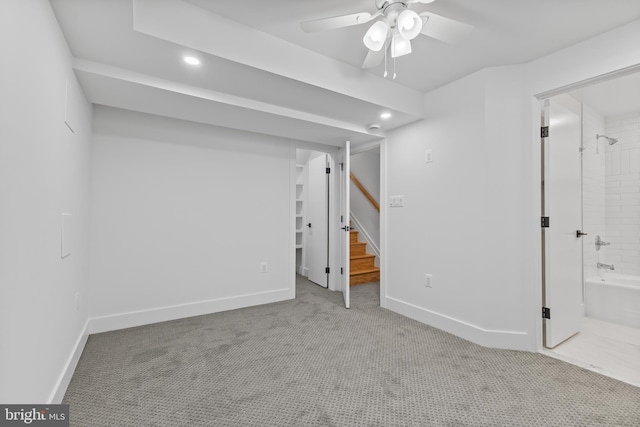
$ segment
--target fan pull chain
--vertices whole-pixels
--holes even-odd
[[[395,80],[397,76],[396,71],[396,58],[394,58],[393,61],[393,80]]]
[[[386,78],[388,74],[387,69],[387,43],[385,40],[384,51],[384,72],[383,77]]]

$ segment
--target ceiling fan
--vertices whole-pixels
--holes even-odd
[[[371,68],[380,64],[385,58],[388,49],[393,59],[411,53],[411,40],[420,34],[449,43],[457,43],[475,27],[431,12],[416,13],[408,7],[415,3],[429,4],[436,0],[374,0],[377,11],[373,13],[363,12],[303,22],[300,24],[303,31],[309,33],[363,24],[376,20],[365,34],[363,41],[369,51],[361,68]]]

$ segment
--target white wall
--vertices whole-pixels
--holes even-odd
[[[0,70],[0,368],[0,403],[37,403],[60,402],[85,341],[83,331],[86,324],[89,271],[89,219],[90,109],[80,91],[71,68],[71,57],[48,1],[5,0],[0,3],[0,49],[3,58]],[[61,260],[61,213],[72,213],[71,255]],[[65,95],[68,80],[70,89],[69,112],[75,133],[65,125]]]
[[[377,148],[372,149],[355,154],[351,156],[350,161],[351,171],[373,198],[380,204],[380,150],[378,146]],[[360,223],[363,229],[370,238],[373,244],[379,249],[380,245],[380,214],[373,206],[360,190],[359,190],[351,180],[350,185],[350,205],[352,213]]]
[[[520,281],[523,260],[518,248],[522,235],[520,228],[523,202],[522,185],[519,176],[524,166],[524,157],[517,141],[523,125],[522,66],[483,70],[428,94],[425,99],[426,119],[422,122],[404,127],[387,135],[388,195],[405,195],[405,208],[388,208],[387,283],[387,307],[477,342],[498,347],[525,346],[526,332],[523,317],[523,287]],[[433,274],[433,288],[424,287],[424,273]],[[433,149],[433,163],[425,163],[425,149]]]
[[[281,300],[294,297],[293,188],[295,153],[290,142],[270,137],[102,107],[94,109],[94,142],[92,162],[91,332],[102,331]],[[268,273],[260,273],[260,262],[268,262]]]

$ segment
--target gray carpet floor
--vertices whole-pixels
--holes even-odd
[[[378,307],[378,285],[361,285],[352,288],[352,309],[343,309],[341,293],[329,291],[301,279],[294,300],[173,321],[90,336],[63,402],[70,405],[71,426],[628,426],[640,426],[640,389],[540,354],[485,348]]]

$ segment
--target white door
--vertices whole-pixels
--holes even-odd
[[[342,231],[340,239],[341,257],[340,255],[341,267],[341,274],[340,278],[343,295],[346,308],[350,308],[350,237],[349,233],[350,215],[350,142],[347,141],[344,148],[341,148],[338,153],[338,161],[340,165],[340,216],[341,220],[340,227]]]
[[[308,269],[308,279],[317,284],[324,287],[328,287],[328,276],[326,270],[328,266],[328,221],[329,217],[328,206],[328,176],[326,171],[327,165],[327,154],[323,154],[308,161],[308,181],[305,223],[304,227],[306,231],[305,242],[305,256]]]
[[[544,260],[544,306],[549,309],[550,318],[544,320],[544,346],[551,349],[580,331],[582,312],[582,237],[581,162],[581,118],[579,102],[564,94],[544,101],[544,111],[546,123],[549,127],[549,136],[544,139],[544,181],[543,216],[549,217],[549,227],[543,229],[545,255]]]

